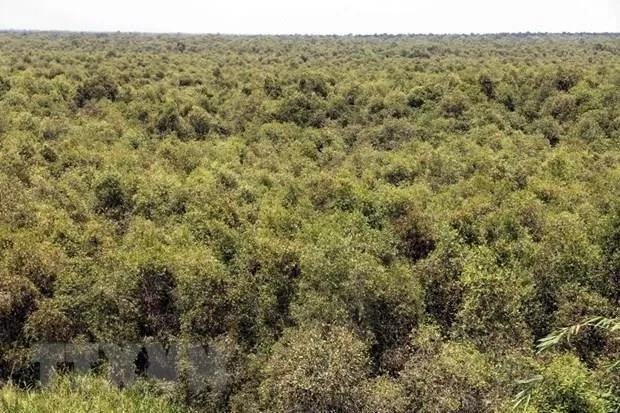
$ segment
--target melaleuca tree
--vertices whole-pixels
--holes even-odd
[[[463,286],[461,280],[461,274],[463,270],[465,252],[458,239],[452,234],[448,233],[440,238],[436,250],[426,259],[416,264],[415,271],[420,273],[424,289],[425,312],[426,316],[439,326],[445,335],[452,329],[463,301]]]
[[[294,325],[290,307],[297,294],[297,283],[301,273],[299,254],[296,245],[289,240],[277,236],[272,230],[261,230],[247,247],[242,250],[234,262],[236,276],[241,278],[244,287],[253,290],[252,296],[244,297],[245,305],[250,305],[249,299],[253,300],[256,327],[263,341],[278,337],[284,328]]]
[[[177,133],[182,131],[182,123],[180,115],[178,109],[174,104],[170,103],[160,111],[155,120],[154,126],[154,130],[161,135],[165,135],[171,133]]]
[[[3,77],[1,77],[0,80],[0,94],[3,94],[11,89],[11,85],[9,80]]]
[[[117,97],[119,93],[117,85],[108,77],[103,75],[99,75],[88,79],[77,88],[74,98],[74,101],[77,107],[82,107],[91,100],[97,100],[105,98],[114,101]]]
[[[488,99],[493,99],[496,97],[496,93],[495,88],[496,88],[495,83],[488,75],[484,74],[477,79],[480,85],[481,90]]]
[[[435,248],[436,243],[429,222],[429,218],[420,213],[415,211],[414,207],[409,207],[403,216],[394,217],[394,231],[399,239],[399,246],[400,253],[412,262],[415,262],[428,256]]]
[[[563,123],[574,120],[576,115],[577,107],[577,100],[573,95],[566,93],[558,93],[548,98],[544,103],[541,109],[541,113],[544,115],[549,115],[560,122]]]
[[[112,219],[119,220],[123,218],[127,213],[131,211],[133,202],[131,197],[128,191],[117,177],[113,176],[106,176],[99,182],[95,188],[95,208],[96,212],[100,213]]]
[[[400,373],[398,380],[409,395],[408,411],[449,412],[490,412],[496,398],[496,371],[484,355],[468,344],[456,342],[443,342],[438,329],[431,326],[423,326],[414,331],[409,345],[411,356]]]
[[[41,296],[35,285],[25,277],[8,274],[4,270],[0,279],[0,295],[2,299],[0,303],[0,378],[6,379],[17,369],[24,367],[25,361],[21,355],[11,349],[15,350],[19,349],[25,352],[25,338],[23,335],[23,329],[27,320],[29,315],[36,309],[36,304]]]
[[[575,357],[571,355],[563,355],[550,363],[541,370],[539,375],[532,378],[521,381],[522,389],[515,398],[513,409],[517,411],[532,412],[557,411],[575,411],[591,413],[607,412],[617,409],[619,403],[613,387],[611,392],[604,387],[608,380],[602,374],[590,371]]]
[[[233,282],[227,275],[226,268],[216,257],[204,250],[194,250],[184,255],[183,261],[177,264],[178,283],[173,293],[180,313],[181,328],[186,337],[199,342],[206,342],[211,339],[228,332],[234,332],[233,328],[236,321],[235,314],[236,298],[233,293],[235,291]]]
[[[352,412],[360,411],[362,404],[362,385],[368,373],[367,347],[364,343],[344,328],[325,328],[308,326],[302,330],[288,330],[274,348],[262,371],[264,378],[259,391],[260,401],[263,408],[273,411],[329,411]]]
[[[403,413],[409,411],[411,400],[411,396],[404,385],[396,380],[388,376],[380,376],[367,380],[362,390],[363,394],[363,406],[361,411],[368,412],[382,412]]]
[[[443,115],[447,117],[458,118],[462,117],[465,113],[469,106],[468,98],[465,94],[459,91],[456,91],[452,93],[443,96],[441,103],[441,107]]]
[[[189,122],[193,129],[198,139],[204,139],[208,133],[212,130],[213,127],[212,122],[207,112],[203,109],[199,107],[193,107],[189,114],[188,113]]]
[[[274,114],[274,119],[283,122],[291,122],[304,127],[310,126],[319,128],[323,125],[325,118],[325,104],[323,100],[315,94],[308,95],[297,92],[293,92],[279,101],[279,105]]]
[[[458,325],[458,331],[466,337],[468,342],[474,343],[480,347],[487,346],[499,348],[504,347],[515,347],[526,345],[530,340],[528,328],[521,316],[522,306],[529,293],[529,287],[530,281],[526,275],[507,267],[502,268],[495,263],[497,259],[489,250],[478,248],[467,253],[464,261],[460,283],[463,291],[462,303],[456,318]]]
[[[139,265],[137,269],[137,284],[135,293],[139,314],[138,326],[140,336],[166,338],[177,335],[179,330],[179,321],[178,306],[175,299],[176,279],[171,269],[164,264],[153,262],[146,262]]]
[[[266,95],[271,98],[276,99],[282,97],[283,91],[282,87],[278,79],[271,76],[267,76],[264,81],[263,89]]]
[[[297,322],[302,324],[314,320],[356,327],[367,334],[373,342],[373,356],[379,357],[382,352],[401,341],[420,318],[421,304],[419,281],[406,264],[390,257],[390,240],[377,231],[366,228],[359,220],[360,216],[339,214],[343,222],[338,224],[340,231],[353,231],[352,236],[366,241],[358,245],[334,227],[333,220],[330,226],[320,222],[311,227],[307,235],[316,239],[301,251],[299,289],[298,297],[292,304],[292,315]],[[348,227],[356,221],[356,226]]]
[[[539,249],[533,265],[534,283],[528,303],[526,318],[535,336],[539,338],[546,334],[553,328],[559,306],[564,306],[564,311],[571,307],[576,307],[577,303],[570,300],[564,303],[560,301],[561,295],[567,298],[574,293],[570,291],[571,286],[581,285],[579,294],[590,290],[599,291],[604,282],[601,266],[601,249],[594,241],[593,234],[584,231],[585,223],[581,218],[573,214],[563,213],[550,219],[544,229],[545,236],[541,240],[545,248]],[[544,271],[542,269],[540,262],[545,262]],[[595,315],[587,310],[588,314],[583,315]]]
[[[578,68],[568,68],[563,66],[558,68],[556,72],[553,77],[553,83],[556,88],[561,91],[567,92],[577,84],[581,77],[581,75]]]
[[[41,343],[67,343],[73,338],[75,332],[70,319],[64,312],[62,308],[58,308],[57,302],[47,299],[38,301],[36,310],[30,314],[24,327],[24,332],[29,339]]]

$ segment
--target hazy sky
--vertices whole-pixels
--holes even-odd
[[[21,29],[99,31],[126,31],[253,34],[258,33],[299,33],[336,34],[359,33],[473,33],[531,31],[564,32],[620,32],[620,0],[421,0],[313,0],[309,1],[277,0],[226,0],[216,1],[180,0],[0,0],[0,29]]]

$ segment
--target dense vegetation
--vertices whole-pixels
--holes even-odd
[[[620,356],[613,334],[585,325],[586,333],[538,355],[535,342],[555,330],[595,316],[619,317],[620,279],[620,39],[619,35],[554,35],[323,37],[251,37],[95,34],[0,33],[0,382],[14,382],[0,391],[0,408],[12,412],[49,411],[127,411],[338,412],[489,412],[510,410],[516,394],[530,384],[527,412],[610,412],[620,407],[620,377],[606,367]],[[65,378],[41,392],[24,393],[15,386],[28,384],[29,348],[39,342],[139,343],[146,340],[211,345],[226,359],[226,382],[194,391],[182,380],[164,392],[142,382],[122,391],[96,377]],[[518,379],[538,378],[522,385]]]

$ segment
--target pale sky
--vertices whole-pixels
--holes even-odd
[[[620,0],[423,0],[313,0],[309,1],[277,0],[222,0],[218,1],[178,0],[0,0],[0,29],[64,30],[81,31],[119,31],[260,34],[326,34],[427,33],[555,32],[620,32]]]

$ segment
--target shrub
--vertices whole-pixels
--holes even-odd
[[[88,413],[94,411],[106,413],[122,410],[130,412],[147,412],[178,413],[187,412],[187,408],[174,403],[171,397],[163,394],[153,386],[143,385],[136,383],[130,388],[122,390],[117,388],[104,378],[88,376],[81,377],[69,375],[58,376],[52,384],[44,391],[36,390],[22,390],[13,386],[9,386],[0,390],[0,410],[7,413],[54,413],[60,411],[75,413]]]
[[[301,126],[322,127],[324,123],[326,116],[323,103],[319,101],[318,97],[312,95],[308,96],[300,93],[296,93],[285,98],[281,103],[278,110],[275,115],[276,120],[283,122],[291,122]]]
[[[445,96],[444,96],[441,102],[441,107],[444,115],[448,117],[459,118],[463,116],[469,107],[469,102],[467,96],[462,93],[454,92]]]
[[[264,79],[263,89],[268,97],[275,99],[277,99],[283,96],[283,90],[279,80],[273,77],[269,76]]]
[[[420,260],[428,256],[435,249],[435,240],[428,222],[428,218],[411,208],[407,211],[405,215],[398,218],[394,223],[394,228],[396,235],[400,238],[399,249],[403,255],[413,262]]]
[[[423,326],[412,334],[411,346],[412,356],[405,366],[399,377],[399,382],[403,385],[410,396],[411,401],[407,411],[422,411],[431,413],[458,412],[476,412],[481,413],[493,411],[493,390],[496,385],[495,372],[491,364],[481,353],[469,345],[456,342],[452,343],[442,343],[439,331],[431,326]]]
[[[11,89],[11,84],[9,80],[4,78],[5,77],[0,76],[0,96],[7,92]]]
[[[377,130],[368,132],[374,132],[371,138],[372,145],[379,149],[390,150],[397,149],[401,144],[413,138],[416,132],[411,123],[403,119],[391,119],[385,121],[381,127]]]
[[[548,114],[561,122],[565,122],[574,119],[576,114],[577,106],[576,98],[572,95],[564,93],[560,93],[549,98],[543,106],[542,113]]]
[[[495,98],[496,94],[495,93],[495,84],[491,78],[487,75],[484,74],[479,77],[478,82],[482,91],[485,95],[487,98],[491,100]]]
[[[148,262],[138,266],[137,277],[138,282],[136,294],[138,299],[140,319],[138,325],[141,336],[157,337],[161,339],[168,339],[178,333],[179,327],[179,322],[176,301],[174,296],[176,285],[176,280],[169,268],[164,265],[152,262]]]
[[[114,176],[106,176],[95,188],[95,209],[96,211],[116,220],[122,219],[132,209],[133,205],[132,199],[128,192],[123,186],[118,178]]]
[[[366,345],[346,329],[337,327],[326,329],[308,326],[302,330],[288,330],[274,347],[272,353],[263,370],[265,378],[260,388],[261,405],[272,411],[321,411],[356,412],[360,410],[362,401],[362,385],[367,375],[369,366],[366,354]]]
[[[576,85],[580,78],[581,78],[581,74],[577,70],[569,69],[562,67],[558,69],[553,77],[553,83],[556,89],[560,91],[567,92]]]
[[[96,76],[82,83],[77,89],[74,97],[74,101],[77,107],[83,107],[88,102],[92,100],[98,100],[106,98],[112,101],[115,101],[119,93],[117,86],[112,80],[104,76]]]
[[[181,128],[181,118],[178,109],[173,105],[167,105],[157,116],[155,122],[155,130],[162,135],[167,133],[178,132]]]
[[[44,118],[39,126],[39,135],[45,140],[55,140],[61,137],[68,132],[68,128],[66,124],[60,120],[56,119]]]
[[[612,407],[604,389],[600,386],[601,382],[595,378],[593,373],[589,372],[580,362],[577,358],[571,355],[564,355],[559,357],[542,370],[542,374],[529,384],[534,388],[525,391],[528,399],[523,399],[521,404],[528,408],[527,412],[568,412],[601,413],[612,411]]]
[[[61,309],[57,308],[57,304],[51,300],[42,300],[37,303],[37,308],[34,312],[30,314],[25,325],[24,330],[27,337],[35,342],[52,343],[68,342],[73,337],[73,329],[71,321]]]
[[[189,123],[198,139],[203,139],[211,133],[222,136],[227,136],[229,133],[228,129],[222,125],[221,121],[203,109],[199,107],[194,106],[188,114],[187,116]]]
[[[314,94],[321,98],[326,98],[329,93],[329,84],[327,79],[323,76],[319,74],[314,74],[310,73],[305,75],[298,80],[298,87],[299,91],[305,94]]]
[[[428,86],[418,86],[410,91],[407,97],[407,104],[412,108],[416,109],[422,107],[426,103],[431,102],[435,102],[440,98],[440,94],[434,87]]]

